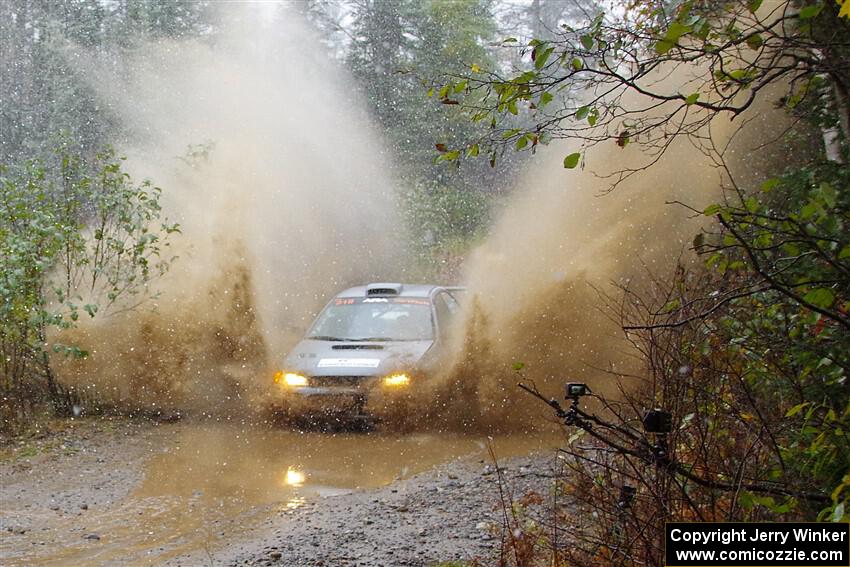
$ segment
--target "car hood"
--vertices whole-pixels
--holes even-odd
[[[384,375],[391,372],[416,368],[433,344],[434,340],[412,341],[362,342],[327,341],[304,339],[287,356],[285,363],[286,370],[313,376],[361,376]]]

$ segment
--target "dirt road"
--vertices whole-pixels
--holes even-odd
[[[490,556],[497,548],[500,522],[497,476],[488,453],[487,438],[454,434],[331,433],[295,431],[208,420],[161,424],[123,420],[83,420],[63,425],[65,430],[19,441],[0,454],[0,565],[428,565],[438,561]],[[490,440],[515,495],[532,488],[546,492],[558,437],[517,435]]]

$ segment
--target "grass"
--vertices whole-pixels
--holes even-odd
[[[15,456],[18,458],[28,458],[33,457],[37,455],[41,452],[38,446],[31,445],[27,445],[15,452]]]

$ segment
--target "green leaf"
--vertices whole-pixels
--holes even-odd
[[[693,27],[683,24],[679,22],[673,22],[667,30],[665,34],[664,39],[669,41],[676,42],[683,36],[691,32]]]
[[[807,220],[811,218],[817,211],[818,207],[815,203],[811,202],[806,205],[800,210],[800,218],[803,220]]]
[[[756,503],[754,499],[753,494],[745,490],[740,492],[738,499],[738,504],[745,510],[750,510],[754,507]]]
[[[663,55],[670,51],[671,48],[675,46],[675,42],[664,39],[662,39],[655,44],[655,50],[658,55]]]
[[[526,147],[528,143],[528,139],[527,136],[522,136],[517,139],[517,140],[515,144],[515,149],[517,150],[521,150]]]
[[[805,7],[801,9],[798,15],[801,20],[805,20],[813,18],[820,14],[823,8],[823,4],[813,4]]]
[[[575,116],[576,120],[582,120],[586,118],[590,110],[590,106],[582,106],[576,111]]]
[[[571,64],[572,68],[576,71],[580,71],[584,66],[582,60],[576,57],[572,59]]]
[[[747,38],[746,42],[749,47],[754,50],[758,50],[762,46],[764,42],[762,38],[759,34],[754,34]]]
[[[759,505],[772,510],[775,505],[775,501],[773,497],[769,496],[765,496],[753,495],[754,501]]]
[[[544,49],[541,53],[537,53],[534,62],[535,68],[539,70],[545,66],[548,59],[554,49],[553,47],[548,47],[550,48]]]
[[[743,68],[730,71],[728,74],[734,80],[742,82],[750,78],[753,72],[752,69]]]
[[[539,102],[538,107],[542,108],[554,99],[553,95],[549,91],[545,91],[541,94]]]
[[[691,105],[695,104],[698,100],[700,96],[700,92],[696,92],[686,97],[685,102],[686,105]]]
[[[838,258],[844,260],[842,259],[850,258],[850,245],[845,245],[840,251],[838,255]]]
[[[786,412],[785,417],[792,417],[794,416],[807,407],[812,404],[810,402],[803,402],[792,407]]]
[[[755,213],[759,208],[759,204],[758,200],[753,197],[750,197],[745,200],[745,206],[748,212]]]
[[[720,210],[721,206],[718,204],[712,204],[707,207],[703,212],[704,216],[713,216],[717,214]]]
[[[581,157],[580,153],[576,152],[569,155],[565,157],[563,162],[564,168],[570,169],[574,169],[578,164]]]
[[[777,514],[785,514],[792,511],[796,508],[796,499],[792,497],[787,499],[784,503],[775,505],[771,509],[771,511]]]
[[[835,295],[831,289],[827,288],[815,288],[807,293],[804,297],[804,301],[817,307],[825,309],[830,307],[834,303]]]
[[[778,186],[782,182],[777,178],[772,178],[765,181],[761,184],[761,191],[767,192]]]
[[[589,35],[583,35],[580,39],[582,46],[587,50],[591,50],[593,46],[593,38]]]
[[[762,0],[750,0],[748,3],[748,8],[750,12],[754,13],[758,10],[762,3]]]
[[[826,205],[830,208],[834,208],[836,204],[837,196],[837,192],[830,184],[826,182],[822,182],[819,187],[821,196]]]
[[[833,511],[831,518],[832,522],[841,522],[844,517],[845,503],[841,502],[836,505]]]
[[[677,22],[673,22],[667,30],[663,38],[656,43],[655,48],[656,52],[660,55],[667,53],[671,48],[675,46],[681,37],[693,31],[693,27]]]

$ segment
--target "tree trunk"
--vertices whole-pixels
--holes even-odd
[[[45,347],[46,343],[46,333],[43,327],[39,329],[37,334],[41,350],[38,354],[42,368],[42,375],[46,379],[49,398],[55,416],[60,417],[69,417],[72,413],[71,405],[67,394],[58,382],[50,364],[49,353]]]

